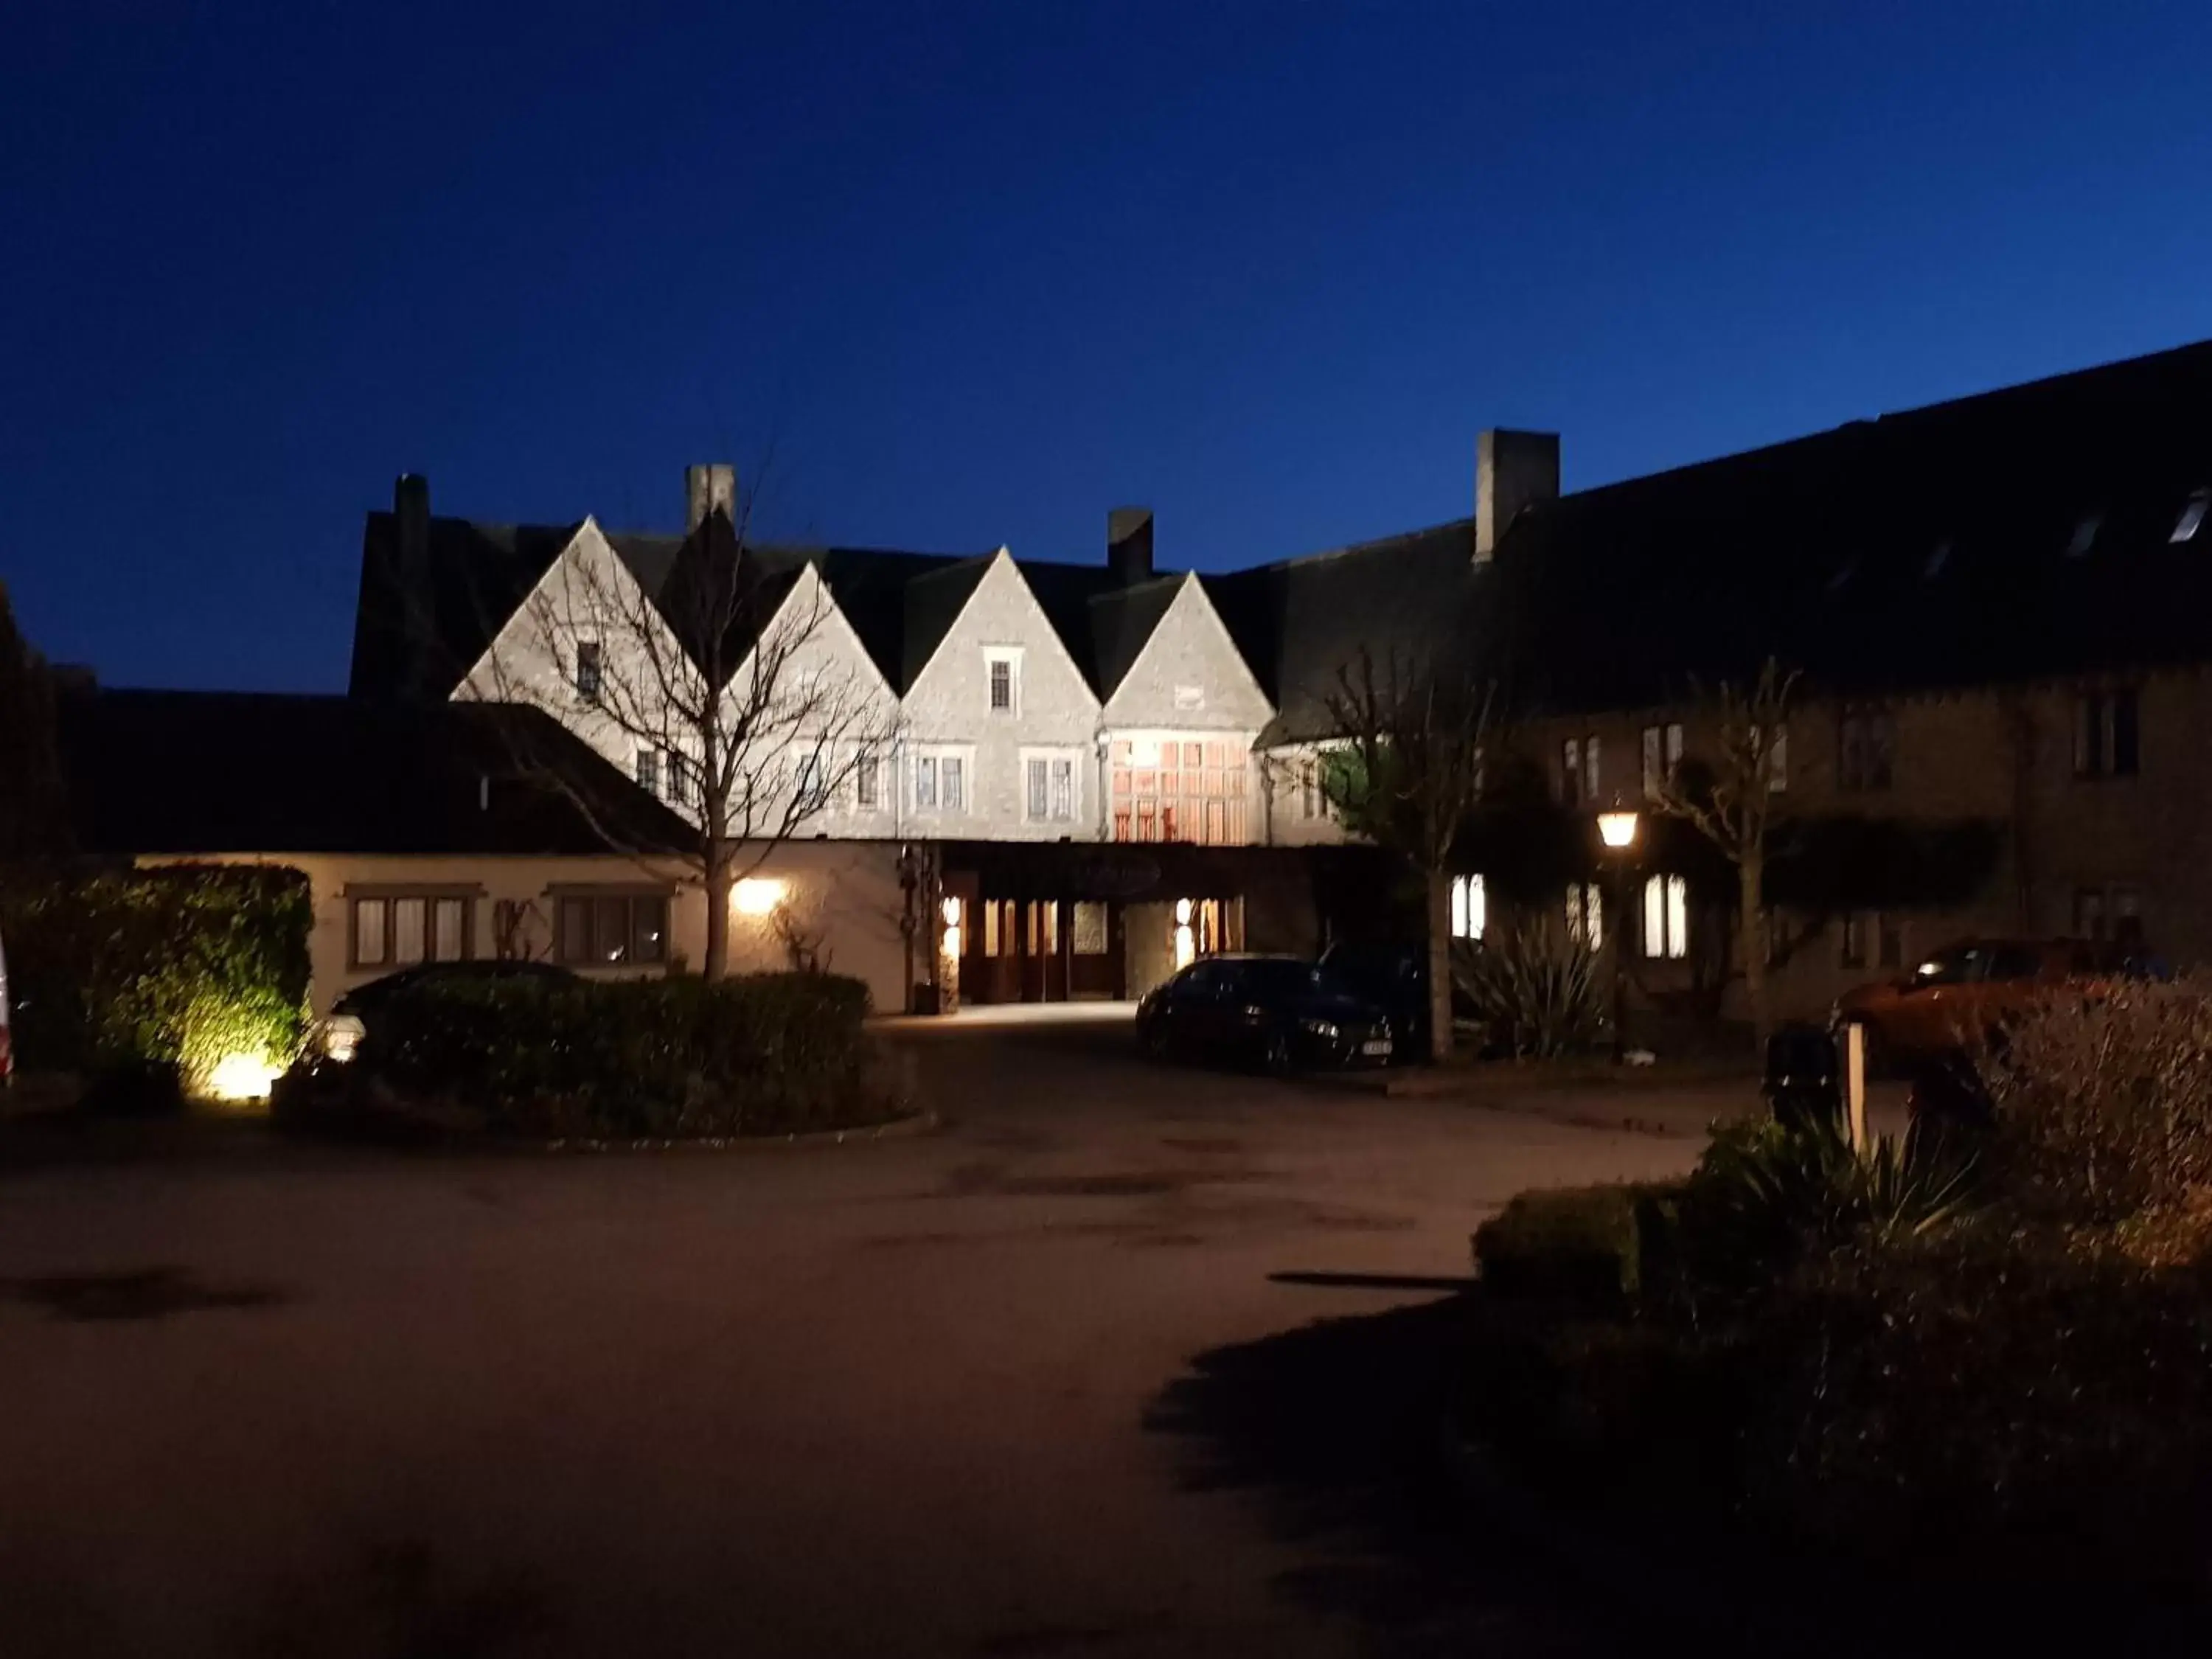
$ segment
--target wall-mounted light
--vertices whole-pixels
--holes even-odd
[[[737,882],[732,891],[733,907],[739,915],[758,917],[769,915],[783,902],[787,891],[787,884],[781,878],[749,878]]]
[[[962,920],[962,902],[957,896],[949,896],[942,900],[941,910],[943,920],[947,927],[957,928]]]
[[[1189,965],[1195,958],[1194,931],[1191,924],[1194,910],[1193,902],[1186,897],[1176,901],[1174,913],[1176,923],[1173,939],[1176,967],[1179,969]]]

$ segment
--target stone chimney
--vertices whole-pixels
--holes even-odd
[[[1125,507],[1109,510],[1107,535],[1109,567],[1120,586],[1127,587],[1151,579],[1153,574],[1153,514],[1148,507]]]
[[[401,627],[399,692],[410,700],[434,699],[451,689],[436,684],[434,620],[431,605],[430,512],[428,480],[422,475],[403,472],[394,482],[395,560],[391,573]]]
[[[734,466],[729,464],[694,465],[686,468],[686,534],[696,529],[718,507],[734,522],[736,515]]]
[[[1522,507],[1558,498],[1559,482],[1559,438],[1554,434],[1487,428],[1478,435],[1474,556],[1478,562],[1489,560]]]

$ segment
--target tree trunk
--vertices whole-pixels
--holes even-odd
[[[1427,977],[1429,1014],[1429,1058],[1438,1064],[1449,1059],[1453,1050],[1452,986],[1450,969],[1450,874],[1448,870],[1432,869],[1426,872],[1427,946]]]
[[[733,860],[726,842],[718,838],[710,844],[706,869],[707,928],[702,973],[708,981],[721,981],[727,974],[732,903]]]
[[[1741,953],[1747,1000],[1756,1051],[1763,1054],[1770,1030],[1767,1006],[1767,946],[1765,919],[1763,905],[1763,850],[1747,850],[1738,866],[1740,883],[1739,941]]]

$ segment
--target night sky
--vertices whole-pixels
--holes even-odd
[[[456,4],[14,2],[0,27],[0,570],[36,643],[118,684],[337,690],[345,679],[362,510],[388,504],[395,471],[426,471],[436,511],[493,519],[676,527],[686,461],[773,458],[772,527],[835,543],[1097,558],[1109,505],[1152,504],[1163,564],[1225,568],[1461,516],[1471,508],[1474,434],[1489,423],[1561,430],[1567,487],[1583,487],[1900,407],[2212,336],[2212,7],[1397,4],[1039,3],[533,7],[474,16]]]

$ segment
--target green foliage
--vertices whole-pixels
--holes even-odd
[[[348,1079],[358,1102],[380,1101],[384,1109],[421,1109],[450,1125],[533,1138],[630,1139],[781,1133],[883,1121],[892,1110],[874,1076],[863,1027],[868,994],[860,981],[822,973],[740,975],[714,982],[686,977],[599,983],[535,981],[428,982],[397,994],[377,1010]]]
[[[1843,1126],[1832,1117],[1783,1121],[1765,1120],[1720,1127],[1684,1189],[1680,1207],[1682,1260],[1698,1278],[1717,1285],[1765,1281],[1806,1255],[1866,1237],[1875,1244],[1923,1235],[1966,1213],[1978,1200],[1978,1157],[1965,1141],[1917,1124],[1902,1139],[1881,1135],[1863,1153],[1851,1147]]]
[[[303,1032],[310,969],[307,941],[313,914],[308,882],[297,870],[258,866],[179,866],[77,877],[8,889],[0,900],[15,1008],[15,1035],[24,1066],[96,1074],[176,1066],[188,1088],[202,1088],[225,1056],[244,1054],[282,1067],[297,1053]]]
[[[1563,926],[1548,921],[1522,921],[1492,930],[1492,936],[1478,947],[1455,949],[1453,959],[1454,981],[1483,1021],[1515,1054],[1549,1058],[1589,1048],[1597,1042],[1605,1024],[1604,988],[1599,971],[1600,953],[1584,939],[1570,935]]]
[[[1534,1190],[1517,1195],[1496,1216],[1481,1224],[1473,1238],[1485,1286],[1504,1293],[1611,1300],[1636,1294],[1644,1282],[1647,1239],[1668,1226],[1674,1188],[1654,1185],[1610,1184],[1581,1188]]]

